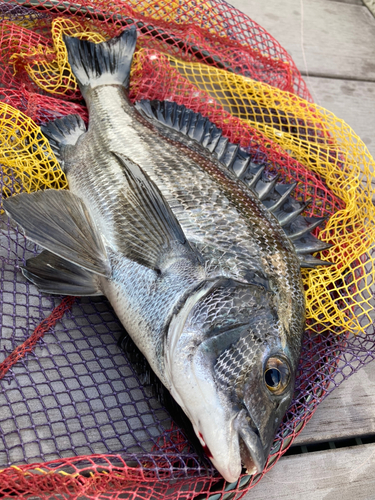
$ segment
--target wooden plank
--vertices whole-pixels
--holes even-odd
[[[375,425],[373,419],[375,407],[375,364],[373,363],[353,376],[329,396],[319,407],[312,420],[295,442],[301,444],[375,433]],[[375,129],[375,115],[372,111],[375,107],[375,82],[367,82],[326,78],[308,77],[306,81],[315,101],[320,105],[332,111],[336,116],[345,120],[361,138],[369,149],[371,154],[375,157],[375,140],[371,132]],[[262,9],[266,12],[266,4],[262,3]],[[239,4],[240,0],[236,0],[236,5],[240,8]],[[254,19],[263,24],[253,15]]]
[[[306,83],[316,103],[333,112],[337,117],[342,119],[348,123],[367,146],[371,154],[375,157],[375,138],[372,132],[375,128],[375,114],[371,111],[375,109],[375,81],[352,81],[354,68],[350,68],[350,79],[342,79],[305,76]],[[267,2],[254,2],[250,3],[246,0],[232,0],[232,4],[253,18],[273,34],[272,28],[280,30],[278,24],[269,13],[273,10],[270,6],[274,0]],[[335,56],[328,43],[327,47],[321,47],[317,49],[322,51],[320,60],[324,59],[325,63],[331,67],[335,67]],[[300,12],[300,0],[287,0],[285,7],[289,7],[289,14],[284,12],[284,8],[274,10],[281,16],[289,17],[291,4]],[[319,18],[324,17],[321,21],[320,28],[328,33],[330,25],[334,23],[333,14],[325,16],[321,14]],[[334,4],[338,0],[309,0],[308,5],[313,2],[317,9],[322,10],[322,6]],[[357,56],[361,51],[365,41],[357,40],[353,47]],[[296,32],[296,27],[289,26],[293,32],[293,38],[300,40],[300,33]],[[349,5],[355,12],[359,9],[363,14],[362,10],[367,8],[362,6],[354,5]],[[373,42],[375,47],[375,19],[372,19]],[[314,37],[314,47],[320,44],[318,32]],[[361,29],[358,22],[358,16],[353,16],[353,23],[357,23],[357,28]],[[288,51],[290,42],[289,37],[285,44],[279,40]],[[345,11],[346,15],[352,15],[352,11]],[[300,57],[302,59],[302,51],[299,45]],[[304,68],[304,64],[299,64],[300,70]],[[286,18],[282,20],[291,23]],[[349,6],[343,5],[344,10]],[[374,78],[375,76],[375,62],[374,64]],[[313,25],[310,30],[315,30]],[[299,30],[301,25],[297,23]],[[338,39],[336,43],[342,43]],[[371,55],[372,61],[374,61],[372,53]]]
[[[375,498],[375,444],[366,445],[286,457],[281,459],[271,471],[252,489],[244,496],[242,500],[299,500],[303,499],[318,500],[368,500]]]
[[[368,148],[373,157],[375,158],[375,137],[374,133],[375,127],[375,82],[367,82],[309,77],[305,79],[308,87],[316,103],[332,112],[339,118],[343,119],[354,131],[362,140]]]
[[[294,442],[294,444],[306,444],[361,436],[375,434],[375,362],[371,362],[349,378],[338,387],[321,403],[310,421]]]
[[[313,76],[330,77],[368,81],[375,81],[375,63],[374,58],[375,36],[375,19],[365,6],[322,0],[269,0],[262,2],[243,0],[229,0],[232,4],[262,26],[290,53],[301,72]]]

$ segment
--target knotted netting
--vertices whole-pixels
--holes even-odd
[[[38,125],[75,112],[87,122],[88,115],[67,60],[63,33],[99,42],[119,34],[125,27],[136,24],[139,36],[131,73],[130,96],[132,102],[144,98],[176,101],[210,118],[232,142],[238,142],[251,153],[254,162],[267,163],[267,176],[279,173],[281,182],[299,181],[294,196],[300,201],[311,200],[304,214],[327,217],[324,227],[315,233],[333,246],[321,256],[335,265],[303,272],[307,303],[307,325],[294,398],[275,439],[265,471],[253,477],[244,472],[237,482],[228,485],[208,463],[203,464],[147,386],[143,386],[117,343],[124,330],[105,298],[58,298],[45,295],[24,279],[19,270],[27,258],[41,251],[14,228],[3,214],[0,222],[1,330],[0,494],[4,497],[83,498],[192,498],[217,500],[237,498],[257,483],[278,460],[311,417],[320,401],[345,378],[375,357],[374,304],[373,292],[375,223],[372,199],[374,162],[361,140],[345,123],[312,102],[306,86],[288,53],[260,26],[222,0],[146,0],[70,2],[35,0],[29,3],[0,2],[0,92],[1,182],[2,197],[49,188],[67,189],[67,181]]]

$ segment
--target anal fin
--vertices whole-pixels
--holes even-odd
[[[45,250],[36,257],[27,260],[26,265],[22,270],[23,275],[43,292],[51,294],[82,296],[102,295],[98,275],[92,273],[80,267]]]

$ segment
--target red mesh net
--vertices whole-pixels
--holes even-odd
[[[196,2],[179,2],[170,0],[159,2],[149,0],[124,2],[88,1],[80,3],[54,1],[45,3],[43,0],[34,2],[34,11],[30,16],[20,5],[10,2],[4,3],[2,8],[1,59],[4,75],[3,80],[8,85],[18,89],[20,81],[30,90],[35,89],[29,78],[23,78],[21,68],[29,63],[34,65],[43,60],[53,60],[56,56],[45,50],[52,47],[50,35],[51,22],[55,18],[74,18],[75,23],[96,28],[96,31],[108,37],[116,35],[136,19],[139,32],[139,44],[145,42],[148,48],[154,48],[170,55],[177,55],[184,60],[201,62],[268,83],[283,90],[295,93],[306,99],[311,100],[307,87],[289,54],[281,47],[277,41],[255,22],[239,11],[223,1],[215,0]],[[14,78],[7,64],[14,54],[23,56],[16,58],[18,73]],[[36,56],[36,49],[40,44],[45,47],[44,54]],[[65,94],[70,97],[77,95],[69,90]]]
[[[374,358],[374,325],[366,323],[366,335],[346,334],[338,327],[310,320],[305,336],[294,400],[278,432],[264,473],[254,476],[243,474],[236,483],[227,484],[209,464],[202,464],[179,429],[173,427],[169,416],[147,388],[143,387],[118,346],[122,328],[106,299],[61,299],[45,296],[20,276],[19,267],[25,259],[39,251],[3,218],[0,243],[1,319],[1,352],[4,360],[0,366],[3,389],[1,396],[0,435],[0,495],[21,498],[35,497],[52,498],[206,499],[217,500],[238,498],[258,482],[286,451],[326,395],[353,372]],[[139,50],[133,65],[130,94],[132,100],[143,98],[174,100],[202,113],[216,123],[231,140],[238,142],[251,153],[255,161],[266,162],[268,172],[279,172],[283,181],[299,180],[296,196],[301,200],[312,199],[308,215],[333,215],[345,207],[345,203],[325,184],[320,175],[309,170],[274,141],[266,137],[250,123],[241,119],[208,92],[182,75],[171,56],[186,62],[197,62],[266,83],[311,101],[307,88],[291,58],[269,34],[246,16],[221,0],[197,1],[84,2],[80,3],[38,0],[32,4],[19,5],[12,2],[0,4],[0,64],[1,100],[19,110],[38,124],[72,113],[78,113],[87,121],[87,112],[75,84],[52,40],[51,29],[63,25],[65,30],[85,30],[104,38],[116,35],[134,21],[139,29]],[[316,144],[330,140],[324,127],[309,128],[305,122],[292,122],[275,115],[273,109],[251,103],[254,116],[265,112],[275,129],[289,133],[299,127],[299,137]],[[22,189],[17,178],[4,169],[0,180],[2,191],[11,194]],[[372,252],[366,252],[360,258],[362,267],[357,282],[372,274]]]

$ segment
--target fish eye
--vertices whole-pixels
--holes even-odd
[[[279,387],[281,380],[281,375],[280,371],[276,368],[269,368],[265,373],[265,381],[268,388],[272,389],[276,389]]]
[[[267,360],[264,372],[264,378],[265,384],[267,388],[272,394],[277,395],[282,394],[287,387],[289,383],[290,377],[290,369],[288,364],[286,360],[276,357],[271,357]]]

